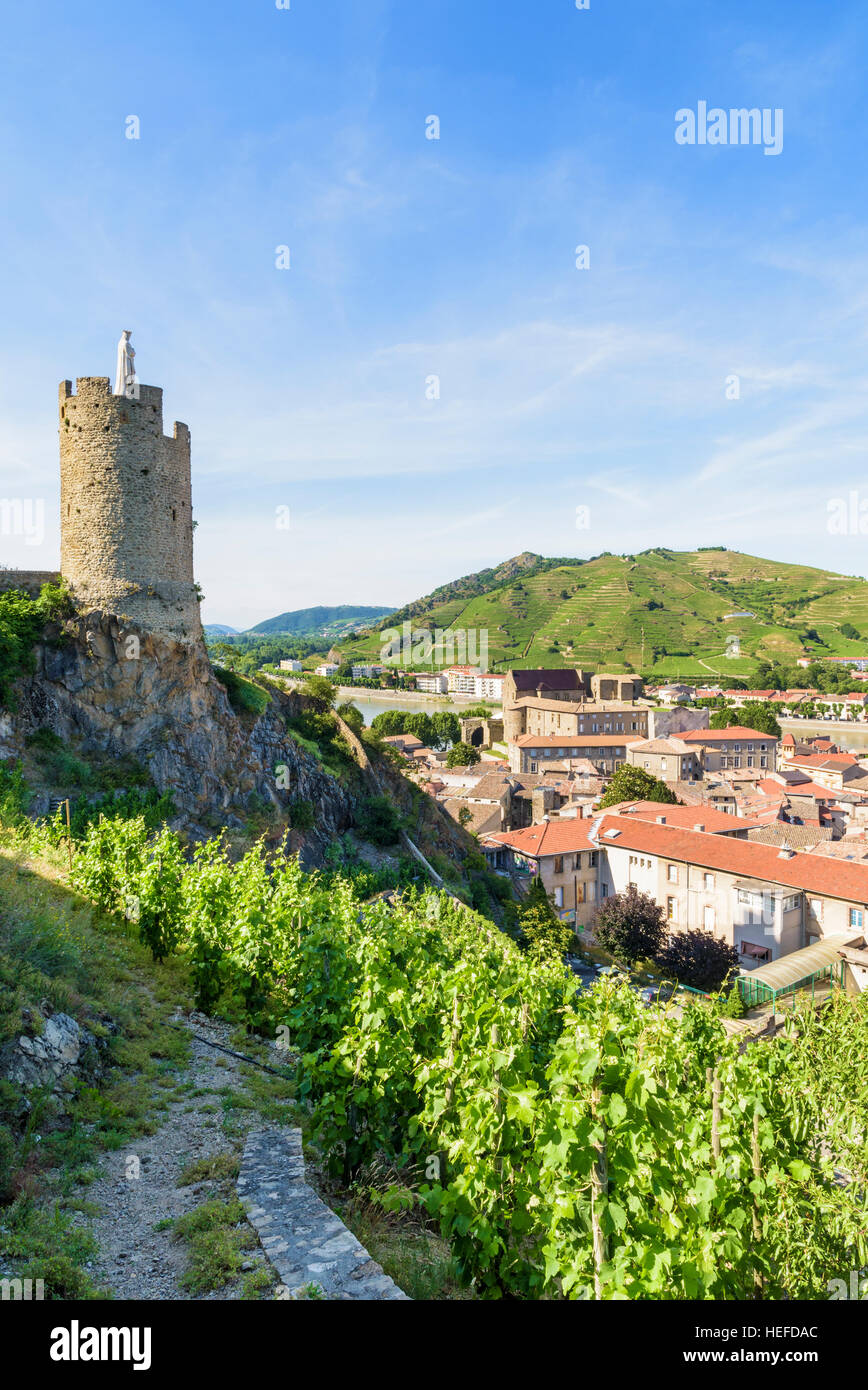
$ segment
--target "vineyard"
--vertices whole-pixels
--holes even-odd
[[[836,997],[822,1013],[800,1012],[776,1039],[742,1048],[710,1008],[646,1008],[624,979],[612,976],[585,992],[562,965],[524,954],[489,922],[447,896],[410,888],[403,895],[364,901],[352,882],[303,872],[296,861],[257,847],[233,865],[220,839],[199,845],[190,857],[171,830],[154,833],[142,818],[91,823],[71,859],[71,886],[103,911],[127,918],[160,961],[176,951],[188,959],[199,1008],[237,1018],[280,1042],[298,1073],[298,1095],[312,1109],[313,1141],[346,1183],[383,1158],[396,1179],[381,1200],[423,1207],[450,1243],[462,1277],[482,1296],[528,1299],[826,1299],[829,1283],[867,1265],[868,1193],[868,998]]]

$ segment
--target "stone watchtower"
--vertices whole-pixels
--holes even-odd
[[[193,577],[193,527],[191,511],[190,429],[176,421],[171,437],[163,434],[161,387],[137,386],[135,397],[112,394],[108,377],[78,378],[74,394],[70,380],[59,384],[61,496],[61,572],[79,604],[127,617],[142,628],[189,642],[202,638],[197,589]]]

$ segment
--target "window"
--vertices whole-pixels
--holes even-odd
[[[667,768],[667,760],[665,757],[661,757],[661,772],[665,772]]]
[[[703,909],[703,927],[705,931],[714,933],[715,923],[715,910],[713,906],[709,905],[705,905]]]
[[[766,755],[761,755],[760,760],[760,768],[767,768],[768,764],[768,759]]]
[[[794,894],[785,897],[783,901],[783,911],[788,912],[798,908],[800,900],[800,894]]]
[[[581,905],[585,900],[585,885],[581,882],[576,883],[576,906]]]
[[[590,902],[594,902],[596,897],[596,885],[594,882],[590,882],[584,885],[585,893],[585,901]]]
[[[601,886],[601,892],[600,896],[604,899],[608,897],[608,885],[604,882]]]
[[[851,929],[857,929],[861,930],[863,925],[863,911],[860,909],[851,909],[849,915],[849,921]]]
[[[674,897],[667,897],[667,907],[666,912],[667,920],[674,922],[678,921],[678,914],[677,910],[678,906],[677,901]]]
[[[582,866],[582,857],[581,852],[577,852],[575,856],[574,867],[574,871],[580,871]]]
[[[593,850],[590,854],[590,867],[597,867],[598,861],[598,852]]]
[[[748,755],[747,760],[747,766],[751,769],[754,765],[754,758],[752,755]]]
[[[530,772],[537,772],[537,762],[532,760],[530,766]]]
[[[715,884],[714,875],[710,873],[703,873],[703,887],[705,891],[714,891]]]
[[[810,899],[810,913],[817,921],[822,922],[823,918],[823,900],[819,899]]]
[[[677,866],[673,864],[669,864],[667,867],[667,881],[673,883],[678,883],[678,870]]]
[[[561,908],[563,907],[564,893],[563,887],[556,887],[554,890],[554,900],[555,906]]]
[[[564,863],[562,854],[554,857],[554,873],[558,875],[562,874],[564,870]]]

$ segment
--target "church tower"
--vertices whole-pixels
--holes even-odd
[[[108,377],[78,378],[75,393],[69,380],[59,387],[61,496],[61,573],[81,606],[106,610],[151,631],[189,642],[202,638],[198,595],[193,576],[193,527],[191,511],[190,429],[177,421],[170,436],[163,435],[162,388],[142,385],[128,395],[113,395]]]

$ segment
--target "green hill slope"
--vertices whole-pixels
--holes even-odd
[[[488,630],[489,668],[572,665],[613,671],[634,670],[656,677],[749,677],[758,660],[793,662],[800,656],[868,656],[868,581],[819,569],[773,561],[722,549],[681,552],[656,549],[629,556],[603,555],[588,561],[546,561],[530,554],[444,587],[389,617],[380,627],[391,627],[410,617],[415,627]],[[373,634],[340,644],[343,657],[375,657],[380,651],[380,638]],[[515,575],[481,590],[485,575],[507,572],[511,566]],[[839,630],[847,622],[865,635],[865,642],[843,638]],[[741,655],[727,656],[729,638],[738,637]]]
[[[377,607],[350,605],[341,605],[332,607],[319,606],[287,612],[265,621],[248,630],[252,633],[266,635],[317,632],[348,626],[356,627],[381,620],[391,610],[382,606]]]

